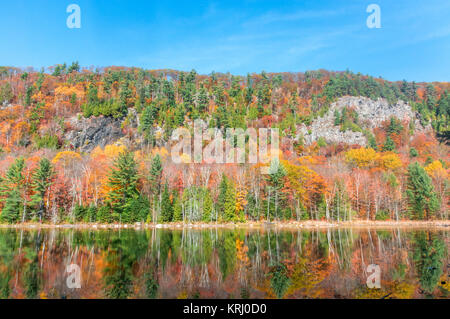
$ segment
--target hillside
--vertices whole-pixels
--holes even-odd
[[[13,223],[34,220],[53,222],[109,222],[236,221],[270,219],[298,220],[311,219],[342,220],[448,219],[449,161],[448,143],[450,106],[450,83],[390,82],[382,79],[349,72],[310,71],[303,73],[250,74],[246,77],[212,73],[208,75],[170,70],[147,70],[119,67],[80,70],[78,63],[55,66],[39,72],[8,67],[0,67],[0,217],[3,222]],[[221,129],[225,133],[226,128],[279,128],[281,137],[280,165],[268,176],[256,169],[263,164],[175,164],[171,158],[171,134],[175,129],[183,126],[191,130],[194,119],[203,119],[208,127]]]

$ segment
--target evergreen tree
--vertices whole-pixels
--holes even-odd
[[[151,143],[153,142],[153,126],[157,116],[157,110],[154,104],[153,103],[146,107],[145,106],[144,112],[143,110],[140,126],[140,128],[143,133],[146,140]]]
[[[399,134],[403,129],[403,127],[400,120],[396,119],[395,117],[391,117],[390,120],[390,122],[387,129],[387,132],[389,135],[394,134]]]
[[[18,158],[8,169],[5,176],[1,181],[0,193],[2,200],[6,203],[2,211],[1,216],[2,220],[12,223],[19,221],[21,212],[23,213],[23,217],[25,218],[26,210],[26,203],[25,192],[26,188],[24,172],[25,162],[23,158]]]
[[[39,166],[36,170],[33,175],[33,180],[32,185],[34,193],[31,199],[31,204],[37,209],[37,213],[40,220],[46,215],[46,207],[44,201],[46,195],[52,183],[52,179],[54,175],[53,167],[51,163],[48,159],[44,158],[39,161]]]
[[[439,207],[439,203],[435,192],[434,191],[431,179],[427,174],[423,167],[418,163],[409,164],[408,171],[407,189],[406,191],[408,198],[410,209],[413,213],[413,217],[417,219],[424,219],[428,220]]]
[[[173,218],[173,208],[168,187],[168,184],[166,183],[162,194],[161,205],[161,222],[171,222]]]
[[[228,180],[225,174],[223,174],[222,177],[221,181],[219,185],[219,193],[216,206],[216,209],[219,214],[218,215],[219,219],[223,219],[223,215],[225,206],[227,190],[228,186]]]
[[[111,213],[111,209],[109,205],[105,205],[100,207],[99,207],[97,211],[97,221],[101,223],[106,223],[106,224],[114,222],[113,221],[113,216]]]
[[[373,134],[371,132],[369,136],[368,134],[368,143],[369,147],[375,150],[378,150],[378,146],[376,142],[376,140]]]
[[[223,212],[223,220],[227,222],[234,222],[238,221],[238,217],[236,213],[236,196],[235,189],[233,183],[229,180],[228,179],[226,188],[224,205]]]
[[[414,247],[413,254],[413,260],[418,275],[421,288],[428,294],[431,295],[438,284],[443,271],[442,268],[447,255],[447,251],[445,243],[438,233],[434,234],[430,232],[418,232],[413,238]]]
[[[409,153],[411,158],[412,157],[417,157],[419,155],[417,150],[413,147],[411,147]]]
[[[83,220],[86,214],[86,209],[84,206],[77,203],[74,208],[73,210],[73,214],[75,221],[79,222]]]
[[[20,219],[21,206],[22,200],[19,192],[15,189],[13,189],[8,195],[6,199],[5,204],[2,210],[1,216],[1,220],[7,223],[12,224],[17,223]]]
[[[174,196],[173,213],[173,221],[175,222],[179,222],[183,220],[182,204],[182,200],[177,196]]]
[[[130,220],[130,215],[132,215],[131,207],[133,200],[136,200],[139,196],[139,192],[137,188],[138,176],[137,165],[134,159],[134,154],[129,152],[125,152],[120,154],[114,164],[114,167],[111,171],[108,177],[108,183],[107,183],[111,190],[108,195],[108,202],[112,207],[114,220],[119,221],[126,220]]]
[[[395,144],[393,140],[392,140],[390,136],[389,135],[386,139],[386,140],[383,146],[383,151],[394,151],[395,149]]]
[[[212,198],[208,189],[205,189],[204,191],[203,206],[203,215],[202,220],[205,222],[210,222],[212,218],[213,203]]]
[[[88,223],[92,223],[97,221],[97,207],[92,204],[87,208],[84,219],[84,221]]]
[[[286,198],[284,192],[282,191],[285,183],[284,178],[287,174],[286,170],[276,157],[271,162],[269,170],[269,174],[267,175],[266,180],[268,185],[267,190],[267,209],[266,213],[268,220],[274,213],[275,218],[279,218],[279,213],[282,212],[285,207],[286,203]]]
[[[150,191],[153,195],[157,195],[160,193],[161,185],[162,169],[163,171],[162,165],[161,158],[158,153],[152,160],[151,164],[150,173],[148,178],[150,186]]]
[[[79,72],[80,68],[80,66],[78,62],[79,61],[76,61],[74,62],[69,66],[68,71],[69,74],[73,72],[73,71],[78,72]]]
[[[199,92],[197,100],[197,103],[199,112],[203,112],[207,111],[209,100],[207,92],[205,88],[203,87],[202,87]]]

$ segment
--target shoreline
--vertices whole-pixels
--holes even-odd
[[[305,229],[353,228],[370,228],[383,229],[402,228],[413,229],[428,228],[450,230],[450,220],[416,221],[405,220],[397,221],[373,221],[359,220],[340,222],[314,221],[309,220],[307,221],[297,221],[267,222],[263,221],[239,223],[206,223],[202,222],[186,223],[179,222],[175,223],[155,224],[157,223],[145,224],[138,223],[132,224],[109,224],[89,223],[67,224],[49,224],[33,223],[15,224],[11,225],[7,224],[0,224],[0,228],[7,229],[88,229],[92,230],[123,229],[133,229],[137,230],[152,229],[166,229],[170,230],[189,229],[234,229],[238,228],[247,229],[284,229],[288,230]]]

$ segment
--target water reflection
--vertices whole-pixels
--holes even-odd
[[[347,229],[304,231],[287,231],[267,230],[263,231],[211,229],[205,230],[182,230],[174,231],[157,229],[141,231],[129,230],[30,230],[0,229],[0,298],[449,298],[450,294],[448,249],[449,245],[449,232],[425,230],[404,231],[399,229],[385,230],[365,230]],[[366,284],[368,264],[378,264],[381,269],[381,289],[369,289]],[[65,268],[71,264],[77,264],[81,270],[81,289],[69,289],[66,283],[68,275]]]

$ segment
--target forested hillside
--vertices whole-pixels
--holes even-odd
[[[2,224],[35,221],[58,223],[98,222],[102,223],[167,222],[243,222],[247,220],[323,220],[336,221],[353,220],[448,219],[449,177],[450,83],[434,83],[394,82],[350,72],[309,71],[304,73],[265,73],[240,76],[221,74],[200,75],[194,71],[188,72],[117,67],[83,69],[76,63],[58,65],[39,72],[9,67],[0,67],[0,217]],[[260,173],[260,164],[175,164],[170,157],[170,137],[174,129],[183,126],[191,130],[194,119],[203,119],[210,128],[278,128],[280,132],[280,165],[266,175]]]

